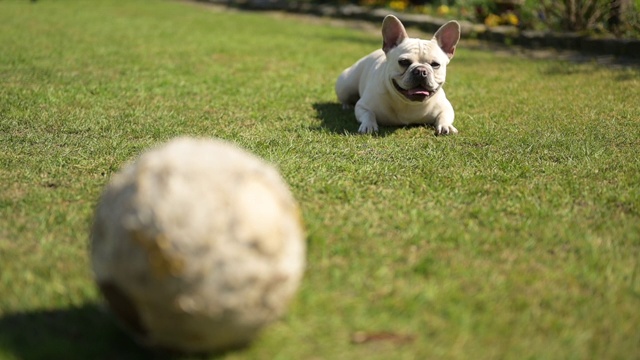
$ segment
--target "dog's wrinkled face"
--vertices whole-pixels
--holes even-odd
[[[409,101],[416,102],[423,102],[432,97],[441,87],[445,81],[446,73],[446,66],[453,57],[460,37],[460,25],[454,21],[447,22],[438,29],[431,40],[425,40],[414,38],[409,38],[403,25],[395,16],[388,16],[384,19],[382,28],[383,42],[383,50],[386,55],[386,70],[389,77],[390,85],[397,92]]]
[[[437,92],[445,81],[446,75],[446,67],[450,59],[441,49],[436,41],[431,41],[416,39],[407,39],[387,53],[387,62],[389,70],[390,81],[396,91],[410,101],[421,102],[427,100]]]

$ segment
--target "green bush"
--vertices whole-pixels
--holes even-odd
[[[467,20],[485,24],[489,26],[506,25],[513,25],[523,29],[579,32],[591,34],[613,34],[619,37],[632,38],[640,38],[640,0],[563,0],[426,0],[359,0],[360,5],[386,6],[397,11],[412,11]],[[616,12],[616,5],[620,6]],[[447,10],[442,11],[443,7]]]

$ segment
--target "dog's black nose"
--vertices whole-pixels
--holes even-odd
[[[412,70],[412,71],[414,75],[419,77],[426,78],[428,74],[428,71],[426,67],[417,67]]]

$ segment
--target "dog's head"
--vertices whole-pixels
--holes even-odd
[[[414,38],[409,38],[403,25],[397,17],[389,15],[384,18],[382,27],[383,43],[383,50],[386,55],[386,71],[392,87],[401,95],[409,101],[423,102],[433,96],[445,82],[446,74],[446,66],[453,57],[458,42],[460,38],[460,24],[455,21],[450,21],[440,27],[431,40],[425,40]]]

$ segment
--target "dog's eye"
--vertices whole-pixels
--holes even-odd
[[[436,69],[440,67],[440,64],[436,62],[433,62],[429,65],[434,69]]]
[[[411,64],[411,60],[407,59],[400,59],[399,58],[398,63],[401,67],[409,67]]]

